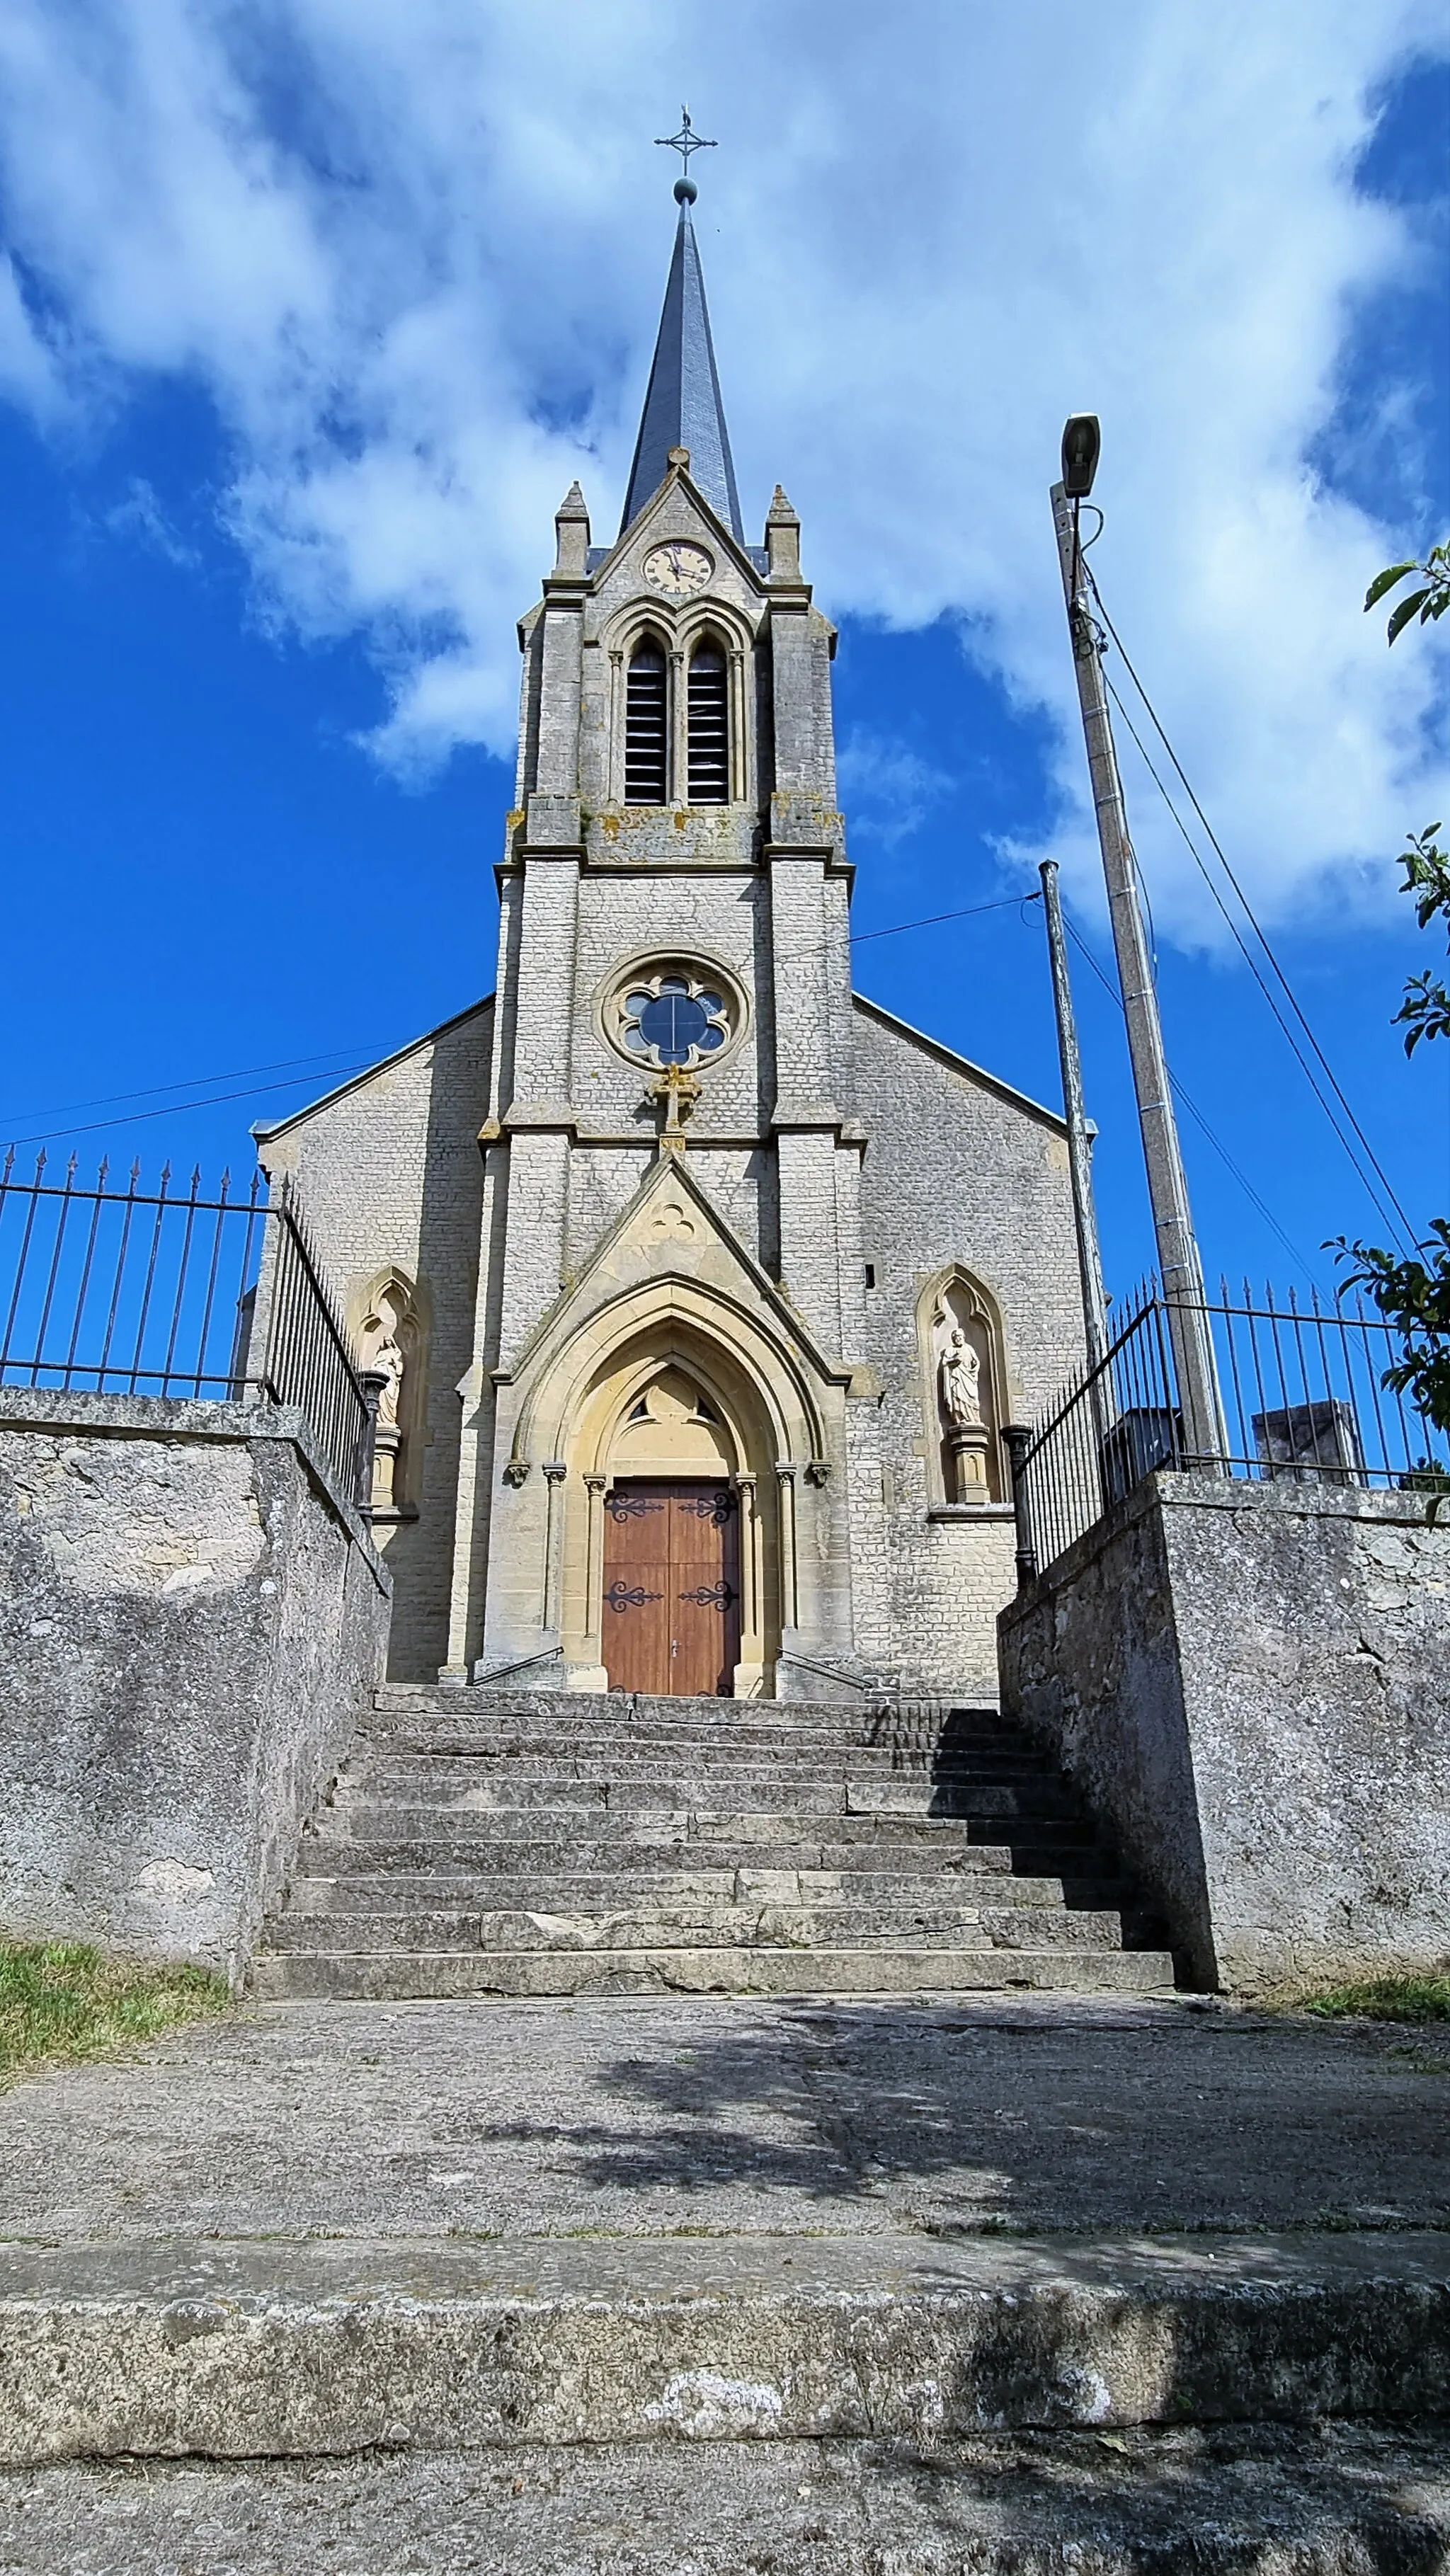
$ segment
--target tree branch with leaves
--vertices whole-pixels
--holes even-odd
[[[1435,1218],[1425,1239],[1407,1257],[1340,1236],[1332,1247],[1340,1264],[1352,1264],[1340,1293],[1361,1286],[1401,1338],[1403,1357],[1384,1372],[1382,1384],[1409,1396],[1427,1424],[1450,1436],[1450,1219]],[[1423,562],[1409,561],[1385,568],[1370,586],[1363,605],[1369,612],[1412,575],[1418,584],[1396,602],[1387,624],[1389,646],[1414,621],[1425,627],[1450,610],[1450,541],[1433,547]],[[1404,874],[1402,890],[1414,899],[1418,926],[1425,931],[1438,919],[1450,926],[1450,856],[1437,845],[1438,822],[1411,836],[1400,861]],[[1405,1026],[1405,1053],[1411,1057],[1422,1039],[1450,1038],[1450,991],[1438,977],[1429,972],[1407,980],[1403,1002],[1392,1024]],[[1426,1485],[1440,1486],[1446,1472],[1427,1459],[1419,1475]]]
[[[1420,587],[1397,602],[1387,623],[1387,641],[1392,646],[1403,629],[1416,619],[1423,625],[1439,619],[1450,606],[1450,540],[1432,549],[1423,563],[1411,560],[1384,569],[1367,590],[1364,606],[1367,613],[1411,573],[1420,577]]]

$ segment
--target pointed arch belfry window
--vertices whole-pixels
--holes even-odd
[[[629,660],[626,677],[625,800],[633,804],[660,805],[667,799],[668,692],[667,665],[664,650],[653,636],[643,637]]]
[[[690,804],[728,803],[730,788],[730,751],[727,659],[723,648],[709,636],[697,646],[688,666],[687,697],[688,725],[688,793]]]

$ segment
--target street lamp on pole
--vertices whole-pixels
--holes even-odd
[[[1227,1440],[1201,1269],[1171,1093],[1156,996],[1103,672],[1101,635],[1090,606],[1079,533],[1080,504],[1091,492],[1100,450],[1099,423],[1093,415],[1075,415],[1066,423],[1062,445],[1062,478],[1051,495],[1092,789],[1125,1016],[1158,1257],[1178,1381],[1185,1447],[1191,1464],[1220,1469]]]

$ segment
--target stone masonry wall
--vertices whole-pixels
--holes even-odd
[[[301,1202],[324,1272],[351,1313],[373,1276],[391,1261],[419,1283],[427,1331],[424,1443],[415,1517],[375,1529],[396,1585],[389,1672],[398,1680],[433,1680],[446,1659],[462,1408],[457,1389],[472,1359],[484,1172],[477,1137],[486,1115],[493,1008],[487,1000],[341,1094],[262,1138],[259,1149],[270,1177],[296,1173]]]
[[[946,1512],[929,1475],[927,1451],[937,1413],[917,1327],[921,1293],[949,1264],[963,1264],[995,1299],[1004,1327],[1007,1417],[1029,1422],[1042,1412],[1084,1355],[1081,1297],[1063,1124],[858,999],[854,1015],[854,1114],[868,1134],[861,1176],[862,1254],[875,1276],[865,1295],[865,1357],[880,1379],[883,1479],[897,1660],[908,1688],[994,1698],[997,1686],[996,1615],[1012,1595],[1016,1575],[1009,1505],[959,1515]]]
[[[1014,1601],[1000,1619],[1004,1704],[1038,1735],[1114,1825],[1129,1858],[1163,1904],[1197,1981],[1255,1987],[1289,1977],[1441,1963],[1450,1951],[1450,1522],[1428,1526],[1424,1497],[1302,1484],[1155,1475]]]
[[[383,1665],[390,1584],[354,1511],[331,1490],[298,1414],[271,1409],[159,1399],[67,1395],[0,1390],[0,1925],[14,1937],[83,1938],[136,1955],[197,1962],[241,1981],[262,1913],[289,1873],[299,1829],[336,1766]]]

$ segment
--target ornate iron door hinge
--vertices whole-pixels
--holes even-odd
[[[641,1607],[664,1598],[662,1593],[649,1591],[641,1586],[630,1587],[617,1578],[603,1595],[604,1605],[613,1612],[622,1613],[628,1609]]]

